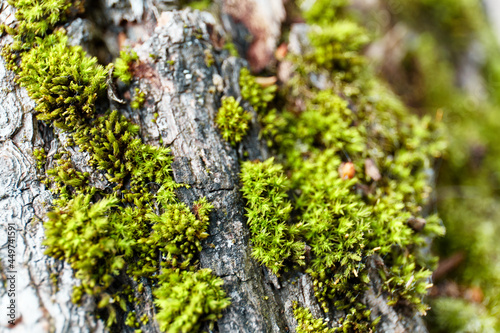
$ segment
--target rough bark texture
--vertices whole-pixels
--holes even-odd
[[[143,141],[157,146],[162,138],[164,145],[170,146],[175,158],[172,166],[175,181],[191,185],[189,189],[178,190],[179,199],[190,205],[204,195],[216,206],[210,217],[209,237],[205,242],[200,257],[201,266],[210,268],[224,280],[224,287],[232,303],[214,329],[219,332],[295,332],[296,321],[293,316],[292,301],[309,308],[315,317],[322,317],[332,323],[342,314],[331,311],[327,316],[316,301],[311,278],[302,272],[288,273],[279,278],[252,259],[244,207],[239,184],[239,159],[266,159],[268,155],[265,144],[258,139],[259,130],[255,112],[250,133],[236,149],[222,139],[213,121],[223,95],[240,97],[238,80],[240,68],[246,65],[245,61],[216,50],[221,30],[211,14],[188,11],[163,12],[165,1],[161,6],[151,1],[114,2],[102,0],[99,11],[92,14],[93,20],[77,19],[67,26],[73,44],[81,44],[96,55],[101,51],[91,45],[99,35],[103,40],[108,54],[100,55],[101,59],[116,53],[118,35],[123,34],[139,55],[140,65],[135,68],[135,78],[129,92],[118,92],[120,98],[127,98],[137,86],[148,95],[145,106],[139,113],[113,101],[106,102],[101,106],[120,110],[140,126]],[[70,302],[71,288],[76,282],[69,265],[43,255],[43,221],[52,198],[50,192],[37,180],[33,148],[45,146],[50,159],[64,139],[64,134],[46,127],[33,114],[34,102],[15,83],[13,73],[5,70],[4,61],[0,59],[0,242],[6,242],[7,223],[14,222],[17,227],[17,305],[21,320],[11,332],[94,332],[104,330],[104,325],[92,315],[96,305],[89,298],[80,308]],[[374,316],[382,315],[380,332],[427,332],[421,316],[396,312],[381,294],[381,282],[376,273],[376,263],[374,258],[371,287],[363,298]],[[147,286],[135,308],[139,316],[145,313],[152,319],[154,314],[151,289]],[[0,20],[6,23],[13,19],[12,9],[3,0]],[[88,156],[72,150],[77,168],[85,170]],[[141,328],[146,332],[159,332],[158,326],[153,319]],[[5,309],[8,301],[5,288],[0,287],[0,308]],[[251,4],[272,16],[272,7],[256,1]],[[7,250],[4,246],[0,251],[4,274],[8,274],[6,267]],[[204,63],[207,50],[215,56],[215,64],[209,67]],[[236,24],[228,14],[221,13],[221,22]],[[106,187],[106,182],[96,175],[92,181]],[[246,1],[232,2],[233,10],[245,5]],[[1,313],[0,326],[7,327],[7,318]],[[51,281],[51,273],[58,278],[58,289]],[[9,43],[9,37],[2,37],[1,44]],[[245,109],[251,110],[251,105],[244,104]],[[296,40],[304,40],[304,36],[297,36]],[[124,325],[123,331],[133,331]],[[97,32],[108,23],[108,28]],[[125,28],[118,25],[126,21]]]

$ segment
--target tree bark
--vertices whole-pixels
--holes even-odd
[[[76,19],[65,26],[73,44],[83,46],[102,60],[115,56],[125,36],[139,56],[140,64],[134,68],[134,80],[128,91],[117,90],[118,97],[128,99],[137,87],[146,93],[146,105],[138,112],[111,99],[102,102],[101,108],[117,109],[140,126],[142,139],[149,144],[170,146],[174,157],[172,168],[175,181],[191,186],[177,190],[179,198],[191,207],[194,201],[204,196],[215,206],[210,217],[209,237],[205,240],[200,257],[200,265],[211,269],[224,280],[224,287],[232,303],[215,326],[215,332],[295,332],[296,322],[293,316],[292,302],[310,309],[315,318],[323,317],[333,328],[343,312],[333,310],[325,315],[315,298],[312,280],[307,274],[298,271],[287,273],[279,278],[252,259],[249,230],[246,224],[244,204],[240,193],[239,174],[239,161],[243,159],[265,159],[270,156],[265,144],[258,138],[259,128],[256,114],[247,102],[242,105],[253,114],[250,133],[238,147],[234,148],[220,136],[214,121],[222,96],[240,97],[238,78],[240,70],[248,62],[220,50],[224,32],[218,21],[232,34],[232,39],[252,56],[258,50],[266,49],[264,59],[270,59],[279,36],[276,32],[284,18],[284,6],[280,1],[221,1],[216,3],[220,11],[217,20],[210,14],[191,10],[169,11],[168,2],[156,3],[152,0],[132,0],[115,3],[103,0],[89,17]],[[23,89],[16,85],[13,73],[6,70],[4,60],[0,59],[0,240],[3,245],[7,240],[8,223],[16,223],[16,281],[18,321],[11,332],[104,332],[104,324],[95,317],[95,302],[88,297],[82,306],[75,306],[70,299],[72,287],[78,283],[69,265],[44,255],[43,240],[43,224],[52,199],[51,194],[38,179],[33,152],[34,148],[45,147],[48,152],[48,166],[52,163],[52,156],[64,140],[64,133],[49,128],[34,117],[34,103]],[[427,332],[420,314],[398,312],[389,306],[381,293],[381,282],[376,272],[376,257],[370,264],[372,282],[363,299],[374,317],[381,316],[380,332]],[[143,293],[136,292],[141,301],[135,305],[138,316],[146,313],[150,318],[149,323],[142,326],[143,332],[159,332],[154,316],[151,288],[147,287]],[[7,278],[9,274],[7,246],[0,248],[4,286],[0,287],[0,309],[5,309],[9,303]],[[263,13],[272,18],[274,11],[280,12],[264,33],[247,22]],[[72,149],[71,153],[76,167],[85,170],[88,156]],[[3,0],[0,21],[9,24],[13,19],[13,9]],[[261,35],[250,46],[243,38],[249,31]],[[215,62],[211,67],[204,62],[207,51],[213,54]],[[251,58],[254,68],[261,68],[262,58]],[[8,328],[7,317],[1,313],[0,326]],[[244,20],[234,14],[246,11],[251,14]],[[95,177],[92,181],[106,187],[106,181]],[[97,47],[95,41],[101,37],[106,48]],[[10,41],[10,37],[4,35],[0,42],[3,46]],[[122,323],[124,333],[134,331]],[[305,40],[305,35],[301,35],[296,40]]]

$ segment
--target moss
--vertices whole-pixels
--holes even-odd
[[[294,317],[297,321],[297,325],[296,330],[297,333],[333,333],[337,331],[334,329],[328,328],[327,324],[320,318],[315,319],[308,308],[299,307],[295,301],[293,306],[294,310]]]
[[[37,168],[41,170],[45,165],[47,160],[47,156],[44,148],[39,148],[41,149],[35,149],[33,152],[33,154],[37,163]]]
[[[133,246],[130,242],[116,242],[119,235],[117,228],[128,228],[117,224],[117,218],[112,211],[117,208],[118,200],[114,198],[106,198],[90,206],[91,196],[78,196],[69,202],[66,207],[58,208],[48,214],[49,220],[44,224],[46,237],[43,243],[47,248],[45,253],[55,258],[67,261],[75,271],[75,275],[81,280],[81,290],[90,295],[97,295],[109,287],[114,277],[118,275],[125,264],[124,258],[117,253],[126,251],[126,247]]]
[[[239,55],[238,51],[236,47],[233,42],[229,41],[226,41],[223,47],[223,49],[228,51],[230,55],[234,57],[238,57]]]
[[[459,312],[459,308],[463,307],[476,314],[477,323],[483,321],[486,332],[493,325],[496,331],[500,330],[499,321],[500,288],[499,269],[496,263],[500,253],[500,247],[494,235],[498,234],[500,214],[498,183],[500,183],[498,133],[500,126],[498,115],[499,102],[498,85],[498,46],[479,1],[463,1],[435,3],[427,1],[408,1],[401,9],[399,18],[419,32],[425,32],[414,38],[404,58],[403,68],[418,84],[414,89],[419,92],[419,98],[414,104],[419,112],[429,114],[440,113],[447,130],[449,145],[437,179],[438,196],[437,209],[447,229],[446,235],[435,243],[435,249],[443,259],[460,254],[465,258],[445,279],[437,282],[436,292],[450,283],[457,283],[460,289],[479,288],[485,297],[474,304],[465,299],[431,298],[430,329],[436,327],[436,331],[461,332],[467,327],[461,319],[467,317]],[[478,62],[485,88],[480,95],[457,85],[456,74],[464,72],[459,60],[463,59],[465,49],[483,49],[483,59]],[[419,18],[426,16],[425,24],[416,24]]]
[[[249,123],[251,119],[251,114],[244,110],[235,99],[236,98],[232,97],[224,97],[222,100],[222,105],[219,109],[215,120],[217,125],[221,132],[222,137],[233,145],[241,141],[246,134],[249,128]]]
[[[241,179],[244,185],[242,189],[243,195],[247,202],[246,206],[248,222],[252,236],[251,240],[253,257],[268,267],[276,274],[284,267],[285,260],[293,260],[304,265],[304,258],[305,244],[296,239],[300,233],[300,226],[287,224],[291,218],[292,206],[288,200],[286,193],[290,188],[289,180],[283,175],[282,166],[273,163],[272,158],[264,162],[244,162],[241,167],[242,174]]]
[[[139,326],[135,312],[132,311],[128,313],[125,321],[125,325],[126,325],[133,328],[138,328]]]
[[[138,88],[135,88],[135,94],[130,104],[132,109],[140,109],[143,107],[146,100],[145,96],[147,95]]]
[[[166,257],[166,265],[172,267],[179,267],[185,269],[194,265],[194,258],[197,253],[201,251],[201,240],[205,239],[208,235],[206,232],[208,225],[208,213],[213,207],[204,198],[194,204],[198,218],[183,204],[168,204],[164,205],[165,213],[159,216],[151,213],[148,216],[154,224],[152,233],[147,241],[146,245],[158,247]]]
[[[135,51],[120,51],[120,56],[115,61],[113,76],[121,81],[126,84],[130,84],[133,77],[133,75],[131,71],[131,67],[134,63],[138,61],[138,57]]]
[[[303,57],[291,56],[296,68],[295,75],[279,93],[286,108],[280,112],[267,110],[273,96],[264,99],[265,90],[257,85],[248,72],[240,74],[241,93],[264,117],[269,114],[280,122],[275,128],[273,146],[284,168],[271,161],[253,163],[245,162],[242,168],[243,193],[247,201],[247,214],[253,238],[261,237],[262,228],[252,229],[256,215],[262,219],[259,225],[270,226],[276,215],[266,213],[287,207],[280,225],[281,244],[305,244],[312,250],[305,269],[313,278],[316,296],[327,313],[332,306],[347,312],[340,322],[344,331],[368,331],[377,324],[369,321],[369,313],[360,298],[369,282],[366,266],[367,259],[378,253],[381,262],[380,273],[391,305],[406,305],[425,313],[428,306],[421,302],[429,287],[430,270],[436,262],[435,258],[421,250],[427,246],[427,239],[444,233],[437,216],[427,216],[425,228],[417,232],[409,224],[416,218],[422,219],[422,208],[428,201],[431,189],[428,173],[434,161],[446,147],[439,124],[428,117],[420,119],[410,114],[403,104],[370,72],[360,51],[368,39],[362,29],[353,22],[339,19],[327,26],[317,25],[308,35],[314,48]],[[325,75],[332,83],[328,88],[320,90],[314,86],[311,71]],[[264,170],[279,170],[259,176],[253,164]],[[268,184],[285,184],[279,191],[268,189]],[[295,110],[295,99],[300,99],[304,107],[299,111]],[[343,167],[347,165],[352,169],[346,178]],[[279,261],[279,268],[285,268],[284,261]],[[272,261],[267,261],[267,266],[273,270]],[[258,256],[269,256],[269,252]]]
[[[492,317],[485,308],[480,305],[461,299],[457,299],[449,297],[444,297],[436,300],[432,303],[434,310],[430,318],[431,325],[434,332],[498,332],[498,317]]]
[[[134,313],[130,311],[131,303],[136,302],[131,285],[117,283],[117,278],[126,273],[135,278],[145,277],[160,297],[165,284],[177,291],[178,295],[171,295],[170,300],[181,297],[193,297],[208,284],[218,303],[214,305],[214,299],[208,296],[203,316],[189,318],[191,327],[200,325],[199,320],[209,321],[218,318],[221,309],[229,304],[221,287],[222,281],[213,277],[209,271],[196,272],[197,257],[209,223],[209,213],[213,207],[203,198],[195,202],[192,211],[177,199],[175,189],[182,186],[173,180],[170,167],[172,160],[170,149],[145,145],[138,135],[138,128],[117,111],[109,111],[103,114],[96,114],[95,105],[98,97],[105,90],[107,70],[97,64],[95,58],[89,58],[81,48],[68,46],[66,37],[62,31],[52,32],[58,20],[64,18],[63,12],[80,9],[69,6],[66,2],[31,3],[19,2],[18,18],[25,17],[30,10],[40,14],[26,18],[27,26],[22,23],[15,29],[7,28],[7,32],[15,34],[14,39],[24,43],[4,50],[12,69],[18,74],[17,80],[37,103],[38,118],[63,129],[68,139],[64,146],[78,148],[90,156],[89,166],[95,175],[101,173],[109,182],[108,189],[102,190],[89,186],[90,174],[76,169],[69,153],[61,147],[50,162],[53,168],[46,170],[48,183],[55,197],[53,210],[48,215],[48,220],[44,225],[46,238],[42,243],[47,247],[46,254],[69,263],[81,283],[73,289],[72,301],[79,304],[84,296],[95,297],[99,318],[105,319],[108,327],[113,327],[122,314],[127,313],[126,324],[135,327],[140,326]],[[132,52],[123,52],[115,65],[115,76],[128,84],[132,78],[130,68],[138,56]],[[162,266],[166,271],[175,268],[181,279],[161,279],[157,274]],[[44,150],[37,150],[33,153],[41,166],[46,157]],[[144,102],[144,94],[136,90],[136,100],[131,104],[138,107]],[[169,323],[162,323],[163,330],[172,330]],[[47,11],[54,11],[52,16],[46,17]],[[148,322],[143,316],[141,323]]]
[[[247,68],[242,68],[240,72],[240,76],[239,81],[241,92],[241,96],[246,100],[251,103],[254,108],[258,112],[266,108],[268,103],[274,98],[277,86],[273,85],[264,88],[257,83],[255,79]]]
[[[317,23],[323,25],[327,25],[332,22],[338,19],[340,11],[348,4],[348,0],[318,0],[311,4],[304,1],[303,2],[302,6],[311,6],[304,9],[304,16],[309,23]]]
[[[156,298],[155,303],[159,308],[159,310],[156,317],[162,330],[170,333],[181,332],[185,333],[199,330],[203,322],[208,321],[212,322],[221,317],[221,311],[231,304],[226,297],[224,292],[220,287],[223,283],[222,279],[213,276],[210,269],[202,269],[196,272],[188,271],[184,271],[180,272],[172,269],[164,270],[159,277],[160,287],[153,292]]]
[[[35,110],[40,113],[36,118],[46,121],[53,121],[55,126],[72,131],[82,124],[85,120],[93,117],[95,112],[95,102],[106,86],[106,76],[107,72],[102,66],[98,65],[96,58],[88,58],[81,47],[67,46],[67,38],[60,31],[42,39],[37,37],[33,48],[23,54],[21,58],[22,63],[19,71],[17,80],[21,86],[26,88],[29,94],[37,103]]]
[[[364,29],[353,21],[343,20],[338,20],[326,26],[315,26],[309,35],[313,50],[304,54],[304,61],[314,64],[318,68],[334,71],[335,75],[341,79],[349,81],[353,80],[363,65],[364,59],[359,51],[369,40]]]
[[[2,25],[3,30],[14,37],[14,42],[10,45],[5,46],[2,51],[2,55],[6,61],[9,69],[16,71],[19,69],[18,65],[20,53],[30,49],[36,38],[45,36],[51,32],[58,23],[65,20],[69,11],[71,5],[71,1],[63,0],[35,1],[20,1],[8,0],[9,5],[17,8],[16,14],[17,26],[13,27]]]
[[[210,6],[212,2],[211,0],[181,0],[179,4],[180,7],[182,8],[187,6],[192,8],[195,9],[202,11],[209,9]]]

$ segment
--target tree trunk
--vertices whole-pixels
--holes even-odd
[[[172,168],[175,181],[191,186],[177,190],[179,198],[191,207],[194,201],[204,196],[215,206],[210,217],[209,236],[204,242],[200,258],[201,267],[207,267],[224,280],[224,288],[232,301],[215,327],[216,332],[294,332],[297,324],[293,314],[293,302],[310,309],[315,318],[324,318],[331,324],[343,314],[337,311],[323,312],[315,297],[311,278],[303,272],[288,273],[278,278],[252,258],[243,200],[240,193],[239,174],[239,159],[265,159],[270,157],[265,144],[258,138],[259,126],[254,111],[250,133],[236,149],[220,137],[214,121],[222,95],[240,96],[238,79],[240,70],[247,62],[220,49],[224,33],[218,21],[232,34],[233,41],[244,51],[248,51],[253,67],[258,69],[271,59],[284,15],[284,5],[279,1],[222,1],[217,4],[220,11],[217,21],[211,14],[191,10],[166,11],[168,2],[131,0],[121,2],[103,1],[91,4],[100,8],[88,13],[88,18],[74,20],[65,26],[73,44],[81,45],[104,61],[110,61],[121,45],[117,41],[129,40],[139,57],[141,64],[134,69],[134,80],[128,92],[117,97],[128,98],[136,87],[146,92],[146,106],[137,112],[111,98],[101,104],[103,108],[117,109],[141,127],[141,138],[149,144],[170,146],[174,157]],[[0,213],[0,242],[6,243],[9,222],[16,225],[16,259],[14,269],[8,267],[8,250],[5,245],[0,251],[5,289],[1,288],[0,307],[4,313],[10,301],[8,294],[10,276],[15,274],[16,288],[17,321],[11,332],[96,332],[105,330],[103,322],[95,318],[95,302],[88,297],[80,307],[70,301],[72,287],[78,283],[68,264],[46,256],[42,244],[44,236],[43,224],[53,196],[38,179],[33,149],[44,146],[48,152],[48,165],[52,164],[52,156],[64,138],[64,133],[46,126],[34,117],[34,103],[15,82],[15,74],[5,69],[4,59],[0,59]],[[399,313],[387,303],[381,292],[381,279],[374,272],[370,286],[363,299],[375,318],[381,315],[380,332],[427,332],[422,318],[414,313]],[[151,288],[147,287],[136,307],[137,316],[148,314],[150,322],[142,326],[143,332],[159,332],[154,316]],[[14,19],[13,9],[3,0],[0,21],[8,24]],[[70,152],[77,167],[85,171],[87,156],[75,150]],[[250,24],[256,17],[272,19],[263,31]],[[248,31],[258,36],[250,46],[244,39]],[[205,60],[207,52],[212,53],[215,63],[208,67]],[[0,323],[1,327],[9,327],[8,318],[2,312]],[[2,46],[11,41],[8,35],[1,38]],[[368,268],[377,272],[375,257]],[[134,331],[122,322],[122,332]],[[246,110],[253,110],[249,104],[243,104]]]

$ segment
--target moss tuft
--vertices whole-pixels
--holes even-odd
[[[222,100],[222,106],[220,107],[216,117],[216,122],[223,138],[231,143],[233,146],[240,142],[247,132],[249,128],[249,123],[252,117],[251,114],[246,111],[240,106],[238,101],[234,97],[224,97]]]
[[[130,104],[132,109],[140,109],[143,107],[146,100],[145,96],[147,95],[138,88],[135,88],[135,94]]]
[[[36,118],[46,121],[54,121],[54,125],[66,130],[73,131],[87,119],[93,118],[95,111],[94,104],[99,96],[106,88],[106,69],[97,64],[97,59],[88,57],[81,47],[67,45],[67,37],[60,32],[41,38],[37,37],[33,48],[23,54],[18,79],[19,84],[27,89],[28,93],[37,103],[35,110],[40,113]]]
[[[292,260],[301,264],[305,263],[304,259],[305,244],[297,240],[300,230],[300,225],[289,225],[292,210],[292,206],[288,199],[286,194],[290,186],[289,180],[283,175],[282,166],[273,163],[273,157],[264,162],[244,162],[241,167],[241,179],[244,185],[242,189],[243,195],[247,202],[246,206],[248,221],[252,236],[252,255],[261,263],[267,266],[276,274],[284,267],[285,260]]]
[[[180,272],[172,269],[166,269],[159,277],[160,287],[154,291],[155,298],[155,304],[160,308],[156,316],[162,330],[171,333],[184,332],[182,333],[194,332],[200,329],[202,323],[206,321],[214,321],[221,317],[221,313],[230,303],[226,296],[224,291],[220,288],[223,282],[220,278],[214,277],[209,269],[202,269],[196,272],[188,271],[184,271]]]
[[[337,330],[328,327],[326,323],[320,318],[315,319],[308,308],[299,307],[295,301],[293,306],[294,310],[294,316],[297,321],[297,325],[296,330],[297,333],[333,333]]]
[[[133,75],[131,71],[131,67],[134,63],[138,61],[138,56],[135,51],[120,51],[120,56],[115,61],[115,65],[113,73],[113,76],[121,81],[126,84],[130,84],[133,77]]]

